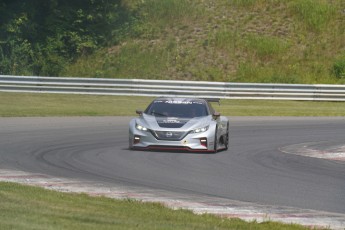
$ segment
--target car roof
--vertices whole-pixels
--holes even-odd
[[[206,103],[206,100],[205,99],[197,98],[178,97],[159,97],[161,98],[157,98],[153,101],[166,101],[183,102],[199,102]]]

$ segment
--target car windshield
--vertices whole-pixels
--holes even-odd
[[[157,100],[152,102],[145,112],[147,114],[155,116],[170,117],[177,117],[190,118],[206,116],[208,115],[208,111],[205,103],[201,101],[177,101],[161,100]]]

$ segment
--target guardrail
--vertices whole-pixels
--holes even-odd
[[[57,77],[14,76],[0,75],[0,91],[11,92],[50,93],[77,94],[110,95],[149,96],[157,97],[162,96],[199,97],[233,99],[264,99],[287,100],[329,101],[345,101],[345,85],[316,85],[294,84],[263,84],[216,82],[194,81],[156,80],[128,79],[81,78]]]

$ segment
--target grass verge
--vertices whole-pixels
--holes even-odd
[[[75,230],[82,229],[157,229],[285,229],[289,230],[300,229],[307,229],[301,226],[281,224],[269,221],[260,224],[255,222],[248,223],[238,219],[224,219],[211,215],[206,214],[202,215],[195,215],[191,211],[181,210],[172,210],[157,203],[143,203],[138,201],[128,200],[118,200],[102,197],[91,197],[85,194],[77,194],[61,193],[40,188],[5,182],[0,182],[0,229],[71,229]]]
[[[135,109],[145,109],[153,98],[147,97],[111,96],[79,95],[49,94],[12,93],[11,93],[0,92],[0,117],[18,117],[41,116],[135,116]],[[215,109],[225,116],[345,116],[345,102],[319,102],[297,101],[250,100],[221,100],[221,105],[214,104]]]

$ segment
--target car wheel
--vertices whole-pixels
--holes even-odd
[[[229,140],[229,124],[227,124],[227,132],[225,136],[224,142],[225,148],[225,150],[228,150]]]
[[[218,145],[218,143],[217,138],[218,140],[217,135],[217,130],[218,130],[216,125],[215,132],[214,146],[214,150],[213,153],[216,153],[217,151]]]

